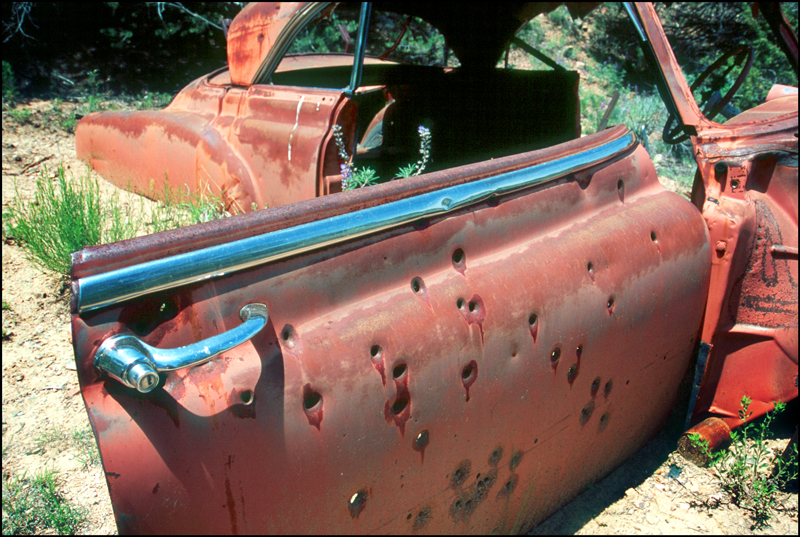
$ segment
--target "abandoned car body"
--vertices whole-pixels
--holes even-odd
[[[73,257],[73,340],[82,393],[97,438],[119,529],[131,533],[313,533],[501,532],[530,528],[637,451],[665,422],[690,363],[699,363],[692,420],[716,419],[735,428],[740,396],[750,395],[754,417],[797,395],[797,96],[780,94],[720,125],[699,109],[650,4],[625,4],[667,107],[680,125],[666,137],[690,136],[699,166],[691,202],[662,188],[648,153],[623,125],[580,138],[577,74],[561,70],[517,74],[493,68],[517,29],[539,11],[558,4],[501,4],[491,13],[469,6],[455,19],[442,4],[367,3],[356,5],[248,5],[229,28],[229,68],[194,82],[163,112],[105,113],[84,117],[75,135],[78,152],[109,180],[144,191],[153,180],[222,194],[229,206],[262,211],[77,252]],[[405,63],[384,58],[398,45],[370,50],[370,28],[384,17],[438,29],[461,66]],[[422,175],[341,193],[343,163],[333,135],[338,124],[353,158],[387,171],[416,158],[420,124],[434,132],[433,167]],[[337,12],[345,20],[340,53],[295,55],[292,46],[308,25],[332,20]],[[792,37],[778,15],[764,8],[780,35]],[[797,67],[796,37],[786,45]]]

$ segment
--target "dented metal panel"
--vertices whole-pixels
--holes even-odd
[[[658,430],[672,404],[695,343],[709,277],[707,231],[701,217],[689,203],[661,188],[645,151],[639,147],[609,163],[542,186],[480,202],[450,214],[425,219],[371,236],[74,317],[73,326],[84,398],[98,437],[120,532],[488,532],[530,527],[629,456]],[[97,344],[114,333],[132,332],[151,345],[172,349],[238,326],[238,309],[253,300],[265,303],[271,316],[268,326],[247,343],[201,366],[168,374],[163,387],[144,397],[97,373],[90,361]]]

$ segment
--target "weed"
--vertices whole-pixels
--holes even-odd
[[[3,299],[2,302],[2,310],[9,310],[11,309],[9,303]]]
[[[568,10],[567,6],[560,6],[559,8],[552,11],[549,15],[550,20],[557,26],[562,28],[567,29],[572,26],[573,22]]]
[[[102,236],[102,217],[98,184],[87,177],[78,180],[67,181],[63,167],[59,166],[57,172],[57,188],[47,176],[46,167],[37,180],[37,190],[33,201],[27,202],[22,201],[15,181],[15,199],[8,204],[11,219],[7,226],[7,233],[20,242],[30,260],[42,267],[68,276],[71,265],[71,253],[89,245],[100,244]]]
[[[342,173],[342,190],[351,190],[380,183],[380,178],[376,175],[376,171],[369,167],[361,168],[355,167],[350,164],[350,157],[345,146],[342,131],[340,125],[333,125],[334,140],[337,146],[339,158],[344,161],[340,166]],[[395,178],[406,178],[418,175],[424,171],[430,159],[431,133],[428,128],[421,126],[417,129],[420,137],[420,159],[416,162],[400,168],[396,174]]]
[[[709,457],[710,464],[716,468],[724,489],[730,494],[733,503],[750,511],[754,523],[752,528],[762,528],[767,526],[776,505],[776,494],[788,481],[797,478],[797,446],[793,445],[794,453],[791,461],[787,461],[780,457],[776,458],[774,467],[771,468],[769,452],[765,442],[770,435],[769,427],[774,417],[785,410],[786,405],[780,401],[775,403],[774,411],[769,412],[757,423],[746,424],[731,433],[731,447],[714,454],[710,452],[708,441],[704,440],[697,433],[689,434],[689,439]],[[748,411],[752,399],[743,395],[739,416],[743,424],[752,413]]]
[[[149,198],[159,201],[159,205],[152,207],[150,212],[149,233],[154,233],[176,228],[214,220],[230,216],[225,210],[222,199],[209,192],[194,195],[186,194],[171,189],[167,180],[165,182],[163,194],[155,194],[152,183]]]
[[[100,462],[99,454],[93,433],[87,429],[76,428],[72,431],[71,438],[73,444],[78,452],[77,460],[85,467],[98,465]]]
[[[137,96],[135,103],[136,108],[140,110],[147,110],[162,109],[170,103],[172,96],[167,93],[147,93],[143,96]]]
[[[2,88],[3,94],[2,99],[3,103],[13,104],[17,100],[19,96],[11,66],[8,62],[2,60]]]
[[[74,114],[71,114],[66,116],[62,116],[58,121],[58,125],[64,130],[70,133],[74,133],[77,123],[77,119]]]
[[[86,99],[86,103],[84,107],[84,115],[89,114],[95,112],[104,110],[105,108],[100,98],[95,95],[89,95]]]
[[[2,505],[2,534],[37,534],[55,532],[59,534],[75,534],[86,519],[86,509],[72,507],[57,489],[57,477],[54,471],[46,470],[31,477],[23,476],[12,476],[3,480]]]
[[[10,116],[17,122],[22,124],[27,123],[30,119],[32,115],[31,110],[26,108],[15,108],[10,111]]]
[[[49,427],[39,434],[34,440],[38,452],[52,447],[59,453],[68,447],[70,438],[70,434],[66,430],[59,427]]]

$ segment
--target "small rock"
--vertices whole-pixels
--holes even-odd
[[[625,496],[629,498],[631,498],[635,497],[637,493],[636,492],[633,488],[630,488],[625,491]]]
[[[655,525],[660,521],[657,517],[653,515],[648,513],[645,517],[646,522],[651,525]]]
[[[684,510],[688,510],[690,507],[690,505],[686,503],[681,503],[680,502],[679,507]]]

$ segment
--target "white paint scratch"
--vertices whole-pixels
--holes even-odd
[[[301,97],[298,103],[296,114],[296,121],[290,134],[288,149],[288,161],[291,161],[291,151],[292,147],[291,147],[293,135],[299,124],[299,117],[301,109],[305,96],[301,96]]]

